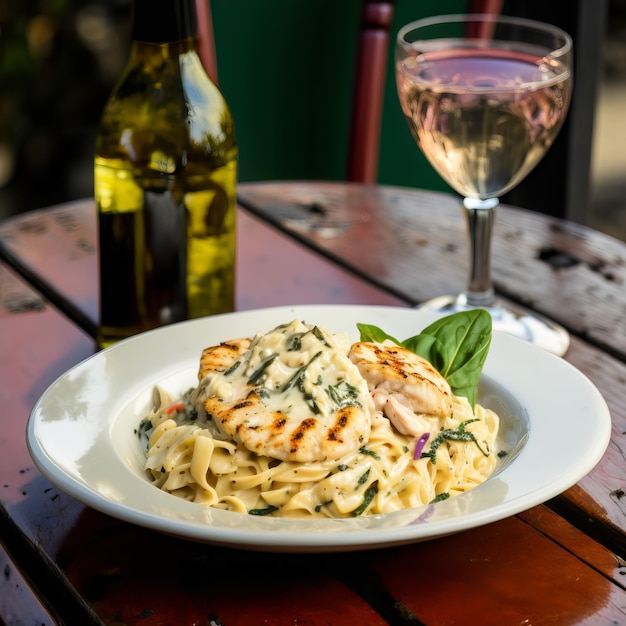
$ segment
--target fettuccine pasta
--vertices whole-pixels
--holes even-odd
[[[207,377],[201,378],[198,387],[191,389],[181,398],[173,398],[161,388],[155,389],[155,409],[143,420],[142,429],[148,437],[145,468],[155,486],[180,498],[203,505],[242,513],[300,518],[323,517],[335,518],[382,514],[423,505],[460,494],[480,484],[494,471],[497,458],[496,447],[499,419],[496,413],[477,404],[472,408],[465,397],[450,395],[450,410],[441,416],[415,414],[416,432],[402,433],[411,427],[387,417],[380,404],[358,396],[356,391],[339,400],[334,408],[339,415],[348,403],[359,408],[358,420],[367,415],[367,437],[336,458],[321,458],[305,462],[294,460],[301,451],[292,448],[280,458],[258,453],[250,447],[258,446],[258,431],[253,431],[256,439],[246,438],[239,421],[232,432],[240,435],[228,436],[199,405],[207,401],[207,388],[215,389],[215,380],[208,386]],[[321,411],[312,392],[307,392],[307,380],[315,387],[323,388],[324,362],[337,363],[336,350],[347,357],[350,347],[325,331],[306,344],[312,327],[295,323],[279,327],[281,335],[292,337],[296,331],[304,338],[300,362],[311,363],[313,353],[322,364],[318,373],[295,365],[290,369],[280,364],[280,349],[272,364],[279,371],[289,369],[278,383],[277,373],[268,370],[265,380],[270,389],[285,388],[284,380],[293,380],[293,371],[304,371],[297,385],[319,415]],[[260,371],[253,355],[255,345],[265,345],[258,335],[226,372],[224,367],[215,375],[234,377],[238,368],[245,372]],[[326,390],[340,388],[334,377]],[[317,342],[332,353],[327,360]],[[246,424],[256,417],[246,413]],[[393,391],[397,411],[399,394]],[[259,354],[259,359],[268,351],[264,348]]]

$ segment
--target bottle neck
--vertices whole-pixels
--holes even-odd
[[[133,31],[132,38],[136,42],[162,44],[183,41],[197,36],[197,18],[194,0],[134,0],[133,7]]]

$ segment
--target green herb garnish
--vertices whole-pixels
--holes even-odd
[[[223,376],[228,376],[235,372],[239,367],[241,364],[241,360],[236,360],[228,369],[224,371]]]
[[[261,516],[270,514],[278,510],[278,507],[271,505],[264,508],[249,509],[248,514],[252,515]]]
[[[304,386],[304,376],[301,376],[298,380],[298,388],[303,397],[303,398],[314,414],[321,414],[322,412],[313,394],[309,392],[307,392]]]
[[[304,333],[295,333],[290,336],[286,341],[286,345],[287,351],[301,351],[301,339]]]
[[[485,456],[489,456],[489,452],[482,449],[475,437],[473,433],[465,431],[465,425],[478,420],[476,418],[462,422],[457,429],[443,429],[432,442],[428,452],[423,452],[420,457],[421,458],[429,457],[432,463],[436,464],[436,453],[439,446],[445,441],[473,442]]]
[[[264,359],[256,370],[248,379],[248,384],[255,385],[261,382],[265,377],[265,373],[267,369],[273,362],[278,356],[278,353],[273,353]]]
[[[359,449],[359,453],[371,456],[377,459],[381,458],[379,454],[363,446]]]
[[[316,512],[320,512],[322,508],[331,504],[332,504],[333,501],[331,500],[321,503],[320,503],[315,506],[315,510]]]
[[[308,368],[315,360],[321,356],[322,351],[318,351],[309,361],[309,362],[299,368],[286,383],[285,383],[280,391],[284,392],[293,387],[297,385],[300,385],[304,377],[305,373]]]
[[[429,504],[435,504],[442,501],[446,500],[450,498],[450,494],[448,492],[444,492],[438,495],[429,502]]]
[[[358,485],[362,485],[363,484],[368,480],[369,476],[371,470],[369,469],[358,479],[357,483]]]
[[[134,433],[140,438],[147,436],[148,431],[153,428],[152,422],[147,418],[141,419],[141,421],[137,429],[134,429]]]
[[[358,389],[346,381],[341,381],[334,385],[329,385],[325,391],[333,403],[338,408],[342,408],[348,406],[355,406],[360,407],[361,405],[357,399],[358,393]]]
[[[361,505],[354,510],[353,515],[358,516],[365,512],[367,508],[377,494],[378,492],[378,487],[377,482],[374,482],[367,490],[364,495],[364,499]]]
[[[318,326],[314,326],[311,331],[314,336],[319,340],[322,345],[328,346],[328,342],[327,342],[326,338],[321,330]]]

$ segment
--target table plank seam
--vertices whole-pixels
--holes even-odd
[[[104,626],[104,624],[82,600],[77,592],[57,566],[44,556],[31,539],[24,534],[10,517],[4,506],[0,502],[0,537],[4,549],[47,611],[53,616],[59,625],[77,623],[83,626]]]
[[[51,304],[80,328],[93,338],[97,338],[97,324],[92,320],[82,311],[70,301],[62,296],[55,288],[42,278],[35,273],[18,259],[16,255],[12,253],[2,240],[0,240],[0,260],[12,269],[25,280]]]
[[[544,503],[549,509],[567,521],[584,534],[588,536],[611,552],[614,556],[619,567],[626,566],[626,546],[621,532],[606,520],[600,520],[592,518],[584,512],[574,507],[563,493]]]

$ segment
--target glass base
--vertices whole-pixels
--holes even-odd
[[[563,356],[569,347],[570,339],[568,332],[563,328],[550,320],[539,315],[514,306],[497,304],[493,306],[480,307],[491,312],[493,323],[493,328],[521,338],[559,356]],[[464,296],[441,296],[425,302],[416,308],[443,314],[451,314],[458,311],[474,308],[467,304]]]

